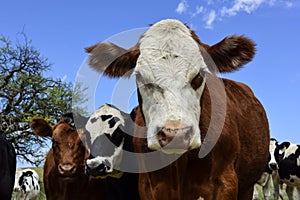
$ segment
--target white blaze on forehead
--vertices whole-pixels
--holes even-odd
[[[104,134],[104,133],[112,135],[117,128],[117,127],[121,125],[125,126],[125,120],[119,110],[106,104],[102,106],[91,115],[87,123],[85,128],[89,131],[91,138],[91,143],[93,143],[96,138],[100,135]],[[115,120],[115,125],[112,127],[110,127],[109,121],[115,117],[119,119],[120,120],[116,121]],[[111,115],[111,117],[105,120],[102,120],[101,116],[108,116]]]
[[[270,143],[269,147],[269,151],[271,156],[271,158],[269,162],[270,163],[276,163],[275,155],[274,152],[275,154],[276,145],[276,141],[275,140],[271,140]]]

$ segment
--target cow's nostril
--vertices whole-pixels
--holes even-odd
[[[165,141],[167,140],[167,137],[165,133],[163,132],[159,132],[158,137],[160,140]]]
[[[103,164],[101,164],[95,169],[98,171],[99,175],[107,174],[106,173],[106,168],[105,164],[101,163]]]
[[[163,130],[159,132],[157,136],[157,138],[161,146],[164,146],[168,144],[169,140],[171,140],[171,138],[168,138],[168,137],[164,130]]]
[[[186,141],[189,141],[190,139],[190,134],[186,133],[184,137],[185,142]]]

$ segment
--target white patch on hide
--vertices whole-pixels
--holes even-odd
[[[297,166],[300,166],[300,155],[297,159]]]
[[[290,175],[289,179],[282,179],[280,180],[284,182],[282,183],[285,183],[290,186],[294,186],[298,187],[300,184],[300,178],[295,175]],[[294,181],[291,181],[292,180]]]
[[[271,156],[271,158],[269,162],[269,165],[274,163],[274,164],[278,165],[277,164],[275,157],[276,142],[277,141],[271,140],[270,143],[269,148],[269,152]]]
[[[296,144],[290,143],[289,147],[284,151],[285,153],[283,159],[286,158],[292,154],[295,154],[297,149],[298,149],[298,146]]]
[[[91,141],[92,145],[93,143],[97,137],[105,133],[112,135],[117,128],[117,127],[121,125],[125,126],[125,120],[119,110],[112,107],[106,104],[104,104],[97,110],[91,115],[85,127],[89,132],[91,137]],[[110,128],[108,121],[114,117],[116,117],[120,119],[120,121],[117,121],[115,125],[114,126]],[[101,118],[102,115],[113,115],[110,119],[103,121]]]

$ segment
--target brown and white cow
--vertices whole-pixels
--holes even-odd
[[[92,179],[84,173],[85,163],[88,156],[88,152],[84,143],[85,141],[85,134],[82,128],[76,129],[73,117],[73,114],[70,113],[63,116],[59,122],[53,126],[50,126],[43,118],[35,118],[32,120],[31,127],[33,129],[35,134],[45,137],[48,136],[52,138],[52,146],[47,155],[44,167],[44,184],[46,195],[48,200],[85,199],[83,200],[101,199],[105,199],[105,194],[102,183],[100,179]],[[76,117],[76,122],[79,121],[76,125],[81,124],[83,128],[87,119]]]
[[[269,129],[266,115],[262,106],[249,87],[242,83],[226,79],[221,79],[216,76],[216,72],[228,72],[235,71],[252,59],[255,53],[255,44],[248,38],[236,35],[227,37],[220,42],[212,46],[202,43],[195,33],[178,20],[169,19],[158,22],[151,26],[140,38],[135,46],[127,50],[108,42],[99,43],[86,49],[89,54],[89,65],[93,68],[110,77],[118,77],[136,75],[139,105],[135,122],[139,127],[135,130],[134,146],[136,151],[140,156],[140,170],[144,172],[139,175],[139,190],[141,198],[154,200],[165,199],[223,199],[228,200],[239,199],[244,200],[251,199],[255,182],[259,179],[268,160]],[[178,159],[168,165],[156,170],[145,171],[154,164],[170,159],[176,155]],[[162,154],[158,158],[150,161],[146,159],[147,155],[157,151]]]

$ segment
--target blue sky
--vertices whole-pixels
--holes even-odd
[[[297,59],[300,52],[300,2],[295,0],[236,0],[232,1],[226,0],[183,0],[119,1],[115,0],[105,1],[61,1],[56,0],[48,1],[39,1],[35,0],[21,1],[12,0],[8,1],[2,1],[0,10],[0,34],[8,37],[13,41],[18,35],[23,30],[43,56],[48,58],[53,65],[51,71],[46,74],[48,76],[64,78],[68,81],[75,82],[78,72],[83,69],[82,64],[87,57],[84,48],[104,40],[111,39],[115,42],[116,36],[124,36],[124,31],[132,30],[139,28],[137,32],[142,31],[150,24],[166,18],[174,18],[188,24],[198,35],[203,42],[212,45],[229,35],[235,34],[247,36],[257,44],[257,53],[253,60],[242,69],[235,73],[223,75],[224,77],[243,82],[250,86],[265,108],[269,119],[271,135],[281,141],[287,140],[300,144],[300,119],[298,115],[300,111],[300,67]],[[112,101],[111,92],[114,88],[113,86],[118,80],[99,79],[99,75],[90,74],[86,81],[96,80],[95,85],[94,107],[97,107],[103,103]],[[129,109],[137,102],[133,93],[130,97]],[[131,35],[129,45],[139,37]],[[128,40],[122,39],[121,43]]]

